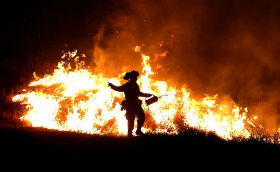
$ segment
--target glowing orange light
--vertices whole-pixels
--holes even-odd
[[[26,111],[20,119],[28,122],[31,126],[38,127],[44,127],[52,129],[82,132],[93,134],[102,134],[123,135],[127,134],[127,122],[124,115],[126,112],[121,110],[120,102],[125,96],[121,93],[113,91],[107,86],[107,82],[109,81],[119,85],[122,77],[121,75],[117,78],[107,78],[100,74],[94,74],[85,67],[84,63],[77,54],[77,51],[66,53],[61,57],[64,61],[59,62],[56,69],[52,73],[41,78],[34,74],[35,78],[23,92],[13,97],[13,101],[20,102],[25,105]],[[256,116],[249,120],[247,116],[247,108],[242,108],[236,105],[228,103],[217,103],[218,96],[207,96],[201,100],[197,100],[190,97],[190,92],[184,87],[179,89],[171,85],[164,81],[157,81],[152,78],[154,73],[149,61],[150,57],[141,53],[141,46],[136,46],[134,50],[142,55],[142,74],[138,81],[142,91],[159,95],[169,95],[160,98],[158,102],[148,106],[142,105],[151,118],[144,126],[143,132],[177,134],[180,130],[176,122],[179,115],[185,127],[192,127],[209,132],[213,132],[225,139],[231,139],[235,137],[250,138],[252,134],[250,127],[255,127],[254,120],[258,120]],[[74,59],[75,63],[75,68],[65,61],[68,59]],[[166,52],[162,55],[166,56]]]

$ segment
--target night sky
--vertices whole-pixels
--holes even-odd
[[[59,57],[66,51],[78,50],[78,52],[86,54],[88,63],[92,68],[111,76],[122,71],[123,66],[131,66],[137,68],[138,64],[131,64],[136,61],[140,63],[140,59],[130,51],[133,46],[143,44],[147,54],[152,54],[156,51],[162,51],[158,48],[160,43],[164,42],[167,46],[168,53],[166,57],[161,59],[154,59],[152,64],[162,64],[162,68],[157,69],[157,78],[161,80],[171,80],[188,86],[196,97],[200,97],[206,94],[212,95],[218,94],[222,97],[228,97],[241,106],[248,106],[250,111],[258,113],[265,121],[265,125],[274,127],[280,124],[280,91],[279,87],[280,81],[280,2],[276,0],[192,0],[188,1],[170,0],[133,1],[123,0],[110,0],[88,1],[62,0],[58,1],[13,1],[1,2],[1,25],[3,30],[1,34],[2,41],[0,77],[1,112],[0,119],[10,124],[17,118],[18,106],[11,102],[11,96],[24,87],[32,80],[32,75],[35,70],[38,75],[50,73],[57,64]],[[105,60],[100,60],[101,56],[96,50],[102,50]],[[170,35],[175,35],[172,39]]]

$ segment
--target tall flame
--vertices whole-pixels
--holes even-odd
[[[123,135],[127,134],[127,122],[125,118],[125,111],[121,110],[120,102],[124,97],[123,93],[116,92],[110,89],[107,85],[108,81],[120,85],[123,74],[116,78],[108,78],[103,76],[103,74],[93,74],[85,65],[81,57],[77,55],[77,51],[65,53],[62,57],[62,61],[58,63],[57,67],[52,73],[41,78],[34,73],[35,79],[29,85],[27,89],[25,89],[19,94],[13,97],[13,102],[21,102],[26,108],[26,110],[20,119],[35,127],[43,127],[51,129],[82,132],[92,134]],[[153,79],[153,73],[150,63],[150,57],[142,53],[140,46],[135,46],[135,52],[141,54],[142,58],[142,74],[138,81],[142,92],[146,92],[154,94],[158,96],[163,95],[167,95],[159,98],[159,101],[147,107],[143,102],[143,107],[147,116],[143,131],[151,133],[156,133],[177,134],[182,129],[189,127],[193,127],[208,132],[213,132],[222,138],[229,140],[238,137],[244,138],[257,137],[252,130],[256,125],[257,116],[250,118],[247,117],[247,108],[241,108],[235,104],[224,102],[221,103],[217,102],[219,96],[207,96],[200,100],[195,99],[190,97],[190,91],[185,87],[177,88],[164,81],[158,81]],[[74,61],[75,67],[70,65],[70,60]],[[165,57],[166,53],[158,55]]]

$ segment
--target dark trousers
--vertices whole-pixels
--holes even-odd
[[[135,108],[137,109],[131,110],[129,112],[129,109],[126,113],[126,117],[128,121],[128,132],[129,136],[131,134],[133,129],[134,129],[134,121],[136,116],[138,120],[137,121],[137,130],[141,130],[142,127],[144,123],[145,119],[145,114],[141,106],[139,107]]]

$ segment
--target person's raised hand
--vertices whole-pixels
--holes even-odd
[[[108,81],[108,86],[111,87],[113,86],[113,84],[109,82]]]

